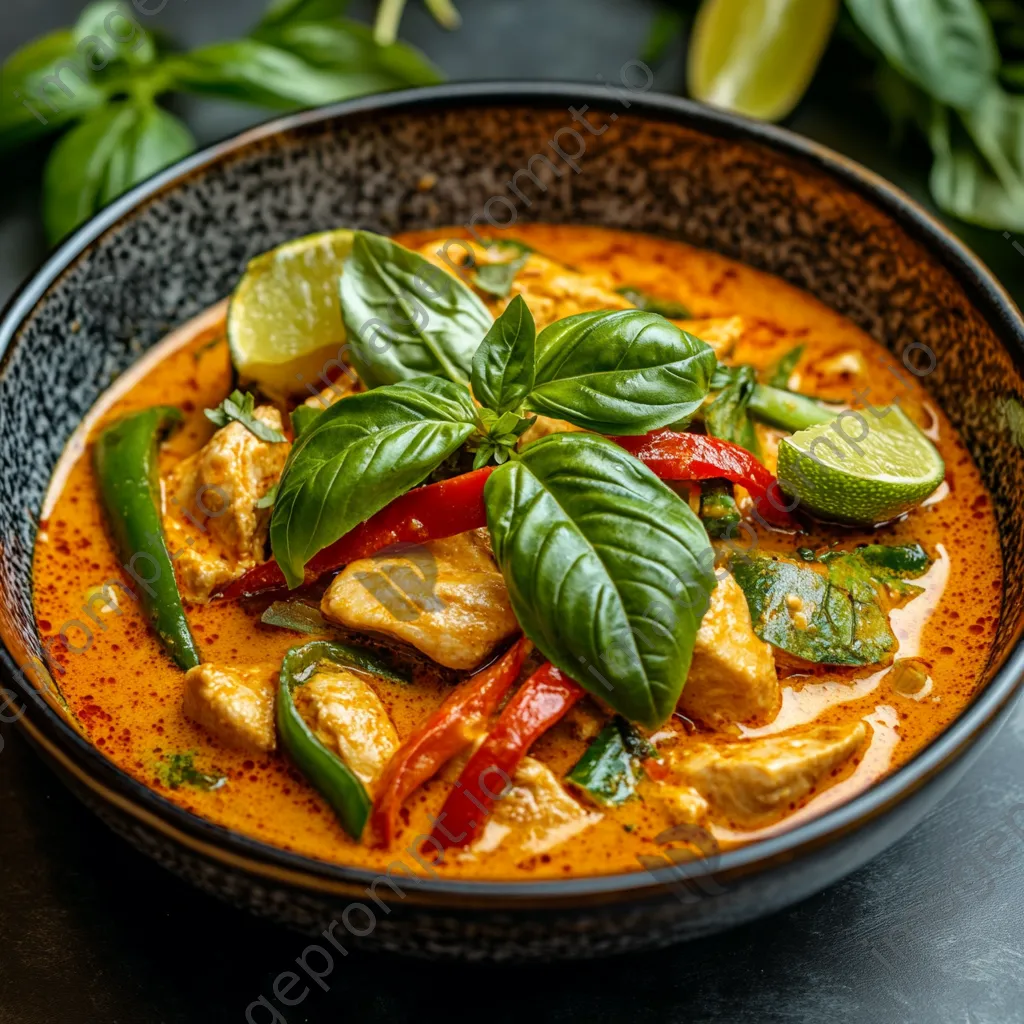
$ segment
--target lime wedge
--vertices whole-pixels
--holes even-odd
[[[232,358],[242,383],[256,383],[271,397],[282,398],[306,392],[306,380],[320,386],[320,374],[336,360],[345,335],[340,312],[338,279],[352,246],[353,231],[341,229],[306,236],[282,245],[251,260],[231,298],[227,319],[227,335]]]
[[[800,499],[800,506],[826,520],[868,525],[889,521],[910,510],[937,488],[944,478],[945,466],[937,450],[898,406],[891,406],[883,415],[874,409],[844,412],[830,422],[809,427],[783,439],[779,446],[777,476],[785,493]]]
[[[695,99],[764,120],[775,121],[785,117],[797,104],[811,80],[832,31],[838,11],[839,0],[704,0],[695,22],[688,55],[688,87]]]

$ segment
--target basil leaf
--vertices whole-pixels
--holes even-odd
[[[993,80],[999,65],[999,56],[991,25],[979,0],[847,0],[847,6],[856,24],[882,52],[889,63],[939,101],[956,107],[967,108],[974,104]]]
[[[688,307],[676,301],[656,297],[643,290],[631,285],[625,285],[616,289],[617,293],[621,295],[639,309],[658,314],[670,319],[685,319],[691,316]]]
[[[269,443],[281,443],[287,440],[283,433],[265,424],[255,416],[255,400],[252,394],[234,390],[229,397],[224,399],[216,408],[204,410],[205,417],[219,427],[223,427],[234,421],[238,422],[259,439]]]
[[[736,536],[741,521],[741,517],[733,495],[730,486],[719,481],[706,481],[701,485],[700,518],[709,537],[716,539]]]
[[[271,0],[256,30],[257,34],[277,26],[321,21],[334,18],[343,13],[347,5],[346,0]]]
[[[485,488],[485,504],[495,557],[503,572],[516,618],[546,658],[629,719],[653,728],[673,712],[689,669],[695,637],[715,583],[712,550],[704,530],[691,510],[645,466],[607,439],[579,433],[563,433],[541,439],[492,473]]]
[[[255,508],[260,509],[271,508],[276,502],[279,483],[274,483],[261,498],[256,501]]]
[[[637,786],[644,774],[641,761],[656,754],[655,748],[632,726],[620,716],[615,716],[602,730],[589,746],[584,754],[565,778],[583,791],[596,802],[605,806],[616,806],[636,796]]]
[[[312,106],[365,94],[372,86],[362,72],[315,67],[296,54],[257,39],[246,39],[212,44],[168,61],[168,67],[179,87],[198,93],[283,109]]]
[[[608,434],[642,434],[657,428],[686,422],[700,406],[708,392],[711,376],[717,364],[714,352],[706,343],[676,327],[660,315],[640,310],[615,310],[576,314],[545,327],[537,339],[537,363],[535,383],[526,404],[531,411],[567,421],[594,432]]]
[[[304,565],[317,553],[402,494],[416,486],[468,439],[475,429],[476,417],[471,397],[463,387],[442,379],[426,377],[348,397],[324,410],[294,444],[280,482],[270,526],[271,549],[291,588],[302,584]]]
[[[62,30],[54,32],[28,43],[5,60],[0,71],[0,149],[9,149],[57,130],[105,102],[106,94],[94,84],[77,51],[75,36],[71,31]]]
[[[971,110],[957,113],[935,105],[928,127],[928,135],[935,157],[930,177],[930,188],[936,203],[946,211],[964,220],[990,228],[1024,230],[1024,96],[1011,96],[994,86]]]
[[[715,371],[714,380],[716,384],[726,377],[717,396],[704,410],[705,427],[710,435],[736,444],[759,456],[760,448],[749,412],[749,407],[757,382],[753,366],[743,365],[728,370],[724,375],[721,367]]]
[[[490,313],[469,287],[422,256],[381,235],[360,231],[355,234],[352,251],[345,263],[340,282],[342,311],[351,356],[363,381],[370,389],[427,374],[446,377],[459,383],[468,383],[473,355],[493,322]]]
[[[121,150],[136,121],[137,111],[128,104],[114,104],[104,108],[68,132],[57,144],[49,155],[44,172],[43,214],[48,237],[54,244],[90,217],[98,207],[106,190],[107,175],[112,161],[117,161]]]
[[[120,0],[99,0],[83,8],[73,30],[78,51],[95,72],[104,71],[112,60],[137,68],[152,63],[156,57],[156,49],[152,36],[144,30],[131,12],[131,7]]]
[[[305,405],[303,404],[295,408],[290,415],[293,435],[296,440],[306,431],[319,416],[323,409]]]
[[[755,632],[761,639],[801,659],[815,663],[857,666],[888,663],[896,649],[896,640],[889,623],[888,612],[921,592],[921,588],[905,582],[906,577],[920,575],[927,567],[927,556],[916,544],[883,556],[877,544],[850,553],[831,552],[813,564],[763,557],[737,558],[730,567],[747,599]],[[901,568],[896,572],[883,563],[890,560]]]
[[[434,84],[443,80],[443,75],[426,57],[413,47],[400,42],[381,47],[374,41],[371,28],[360,23],[342,19],[326,22],[304,20],[257,33],[260,39],[289,51],[315,67],[335,70],[343,67],[357,90],[368,93],[410,86]]]
[[[931,559],[919,543],[914,542],[906,545],[892,545],[870,544],[857,548],[855,553],[877,573],[882,570],[886,575],[897,576],[904,578],[915,578],[927,571],[931,564]]]
[[[196,145],[194,137],[182,121],[169,112],[152,103],[141,108],[137,121],[130,135],[131,151],[131,174],[126,188],[150,177],[154,174],[191,153]]]
[[[478,289],[498,297],[507,297],[510,293],[515,278],[529,258],[530,253],[521,253],[503,262],[498,262],[478,264],[473,274],[473,284]]]
[[[536,335],[535,321],[522,296],[516,296],[489,329],[473,356],[471,377],[473,394],[480,403],[500,415],[520,408],[534,384]]]
[[[788,383],[805,350],[805,345],[798,345],[788,351],[779,359],[768,378],[767,385],[788,391]]]

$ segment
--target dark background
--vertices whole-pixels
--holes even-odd
[[[288,1023],[340,1021],[563,1021],[616,1024],[627,1021],[828,1024],[847,1021],[970,1024],[1024,1023],[1024,711],[1022,706],[951,796],[908,837],[866,868],[818,896],[763,921],[672,950],[604,962],[508,968],[428,964],[355,952],[335,966],[329,993],[316,989],[287,1015]],[[304,939],[224,907],[173,878],[118,840],[74,800],[28,749],[16,728],[4,727],[0,752],[0,1024],[107,1022],[111,1024],[197,1024],[244,1020],[245,1011],[302,952]],[[463,28],[446,34],[413,1],[402,24],[402,37],[420,46],[452,78],[615,79],[622,64],[639,53],[656,5],[628,0],[462,0]],[[926,202],[927,153],[910,145],[893,151],[883,119],[853,85],[834,73],[816,83],[787,125],[858,159]],[[0,302],[37,266],[46,251],[36,212],[40,154],[8,158],[0,171]],[[262,10],[262,0],[172,0],[153,20],[187,47],[242,34]],[[74,21],[80,0],[0,0],[0,59],[34,36]],[[950,222],[1023,303],[1024,257],[1004,235]],[[182,107],[201,144],[267,118],[261,110],[205,101]],[[682,89],[683,61],[678,51],[657,68],[656,88],[674,93]],[[356,3],[351,12],[365,17],[372,5]]]

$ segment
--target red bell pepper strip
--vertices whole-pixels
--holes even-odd
[[[611,438],[642,462],[663,480],[702,480],[723,478],[744,487],[750,494],[758,513],[773,525],[792,528],[796,525],[784,505],[784,500],[776,478],[746,449],[726,441],[700,434],[668,430],[662,430],[639,436],[625,436]]]
[[[448,796],[430,837],[444,849],[453,846],[467,846],[478,835],[496,800],[500,798],[519,764],[535,740],[558,721],[585,694],[583,688],[551,664],[547,663],[527,679],[505,707],[487,738],[469,761]]]
[[[487,467],[462,475],[411,490],[398,498],[314,556],[305,567],[305,582],[309,584],[324,574],[397,543],[419,543],[451,536],[485,526],[486,518],[483,501],[483,487],[495,467]],[[231,599],[253,595],[283,587],[286,579],[276,561],[272,559],[251,569],[224,589],[221,596]]]
[[[404,801],[413,791],[473,742],[475,732],[485,725],[518,675],[523,661],[531,646],[529,641],[522,637],[500,659],[457,686],[434,713],[409,736],[391,758],[381,779],[370,823],[374,841],[381,845],[389,845],[394,837],[397,816]]]

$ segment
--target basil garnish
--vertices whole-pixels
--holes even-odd
[[[286,441],[286,437],[278,430],[263,423],[255,414],[255,400],[252,394],[234,390],[229,397],[223,400],[216,408],[204,410],[204,415],[220,429],[233,421],[238,422],[259,439],[269,443],[280,443]]]
[[[515,278],[529,258],[530,252],[518,252],[513,248],[513,254],[504,262],[478,263],[472,277],[474,286],[480,290],[500,298],[507,297],[510,293]]]
[[[500,415],[520,408],[533,386],[535,375],[535,350],[536,332],[534,319],[522,296],[516,296],[487,332],[474,356],[472,364],[472,387],[474,395],[481,404]]]
[[[520,456],[495,470],[485,488],[486,511],[496,559],[506,580],[514,612],[527,635],[551,662],[631,720],[654,728],[673,712],[688,672],[695,638],[714,586],[713,553],[703,527],[689,508],[647,468],[607,439],[568,432],[550,436],[530,445]]]
[[[657,297],[639,288],[629,285],[625,285],[616,289],[616,292],[639,309],[658,314],[670,319],[688,319],[691,315],[689,309],[683,304],[676,301]]]
[[[341,303],[349,350],[362,382],[370,389],[425,375],[436,375],[461,383],[468,383],[473,355],[492,322],[491,314],[468,286],[422,256],[382,236],[363,231],[357,232],[340,280]]]
[[[760,450],[753,424],[749,415],[749,406],[757,383],[753,366],[745,365],[732,368],[719,366],[713,375],[712,386],[721,390],[704,411],[705,426],[710,435],[738,445],[759,456]]]
[[[535,383],[526,404],[531,411],[565,420],[594,432],[606,434],[642,434],[658,428],[685,423],[704,401],[717,362],[713,351],[705,342],[683,331],[659,315],[639,310],[617,310],[578,314],[550,324],[537,338],[537,363]]]
[[[296,441],[281,479],[270,527],[271,549],[291,588],[303,582],[303,567],[314,555],[399,496],[421,483],[436,467],[459,448],[476,429],[476,412],[468,392],[462,386],[439,378],[423,377],[345,398],[323,411]]]
[[[819,558],[797,562],[760,556],[734,559],[731,569],[748,602],[754,630],[761,639],[806,661],[824,664],[858,666],[889,663],[897,647],[889,621],[889,609],[900,606],[921,592],[921,588],[905,581],[925,573],[931,561],[918,544],[890,547],[871,545],[848,552],[829,552]]]

